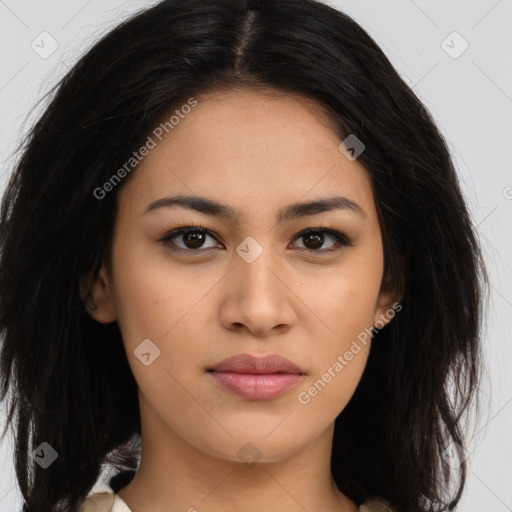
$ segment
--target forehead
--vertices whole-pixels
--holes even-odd
[[[207,93],[195,98],[198,104],[176,116],[172,129],[159,140],[155,138],[155,146],[144,159],[130,182],[120,192],[120,196],[131,196],[130,203],[138,208],[140,213],[152,202],[166,195],[181,194],[207,196],[232,205],[240,212],[250,205],[260,208],[273,206],[276,211],[281,204],[337,193],[370,207],[373,199],[370,179],[365,169],[357,160],[351,162],[339,149],[341,140],[334,122],[325,107],[308,98],[275,91],[260,92],[243,89]],[[177,112],[179,108],[162,116],[162,124]]]

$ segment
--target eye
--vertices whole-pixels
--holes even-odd
[[[173,230],[163,237],[160,241],[171,245],[177,246],[177,250],[186,250],[198,252],[197,249],[201,248],[208,237],[215,238],[210,235],[208,230],[199,226],[187,226],[179,228]],[[172,241],[177,238],[183,243],[185,247],[179,246],[176,242]],[[210,247],[209,249],[214,247]]]
[[[302,232],[295,238],[305,240],[306,242],[304,249],[315,252],[331,252],[339,250],[341,246],[352,246],[351,241],[346,236],[339,232],[334,230],[323,228],[313,228]],[[335,239],[337,246],[326,248],[319,250],[319,249],[324,243],[326,236]]]
[[[215,245],[205,248],[204,244],[208,237],[216,240],[210,231],[200,226],[186,226],[172,230],[158,241],[170,246],[171,250],[179,250],[193,252],[205,252],[216,247]],[[339,250],[343,247],[352,246],[352,242],[343,234],[335,230],[323,228],[312,228],[299,233],[294,240],[301,239],[307,241],[301,249],[308,251],[320,253],[327,252],[333,252]],[[334,247],[321,249],[326,237],[331,238],[335,240]],[[176,238],[182,245],[174,241]]]

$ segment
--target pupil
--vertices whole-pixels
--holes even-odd
[[[311,244],[305,243],[305,246],[310,249],[316,249],[320,247],[323,243],[323,235],[319,234],[309,234],[304,236],[306,240],[311,239],[317,240],[315,241],[319,243],[313,243],[313,247],[310,247]]]
[[[205,234],[197,231],[193,231],[195,232],[189,232],[184,234],[186,245],[190,248],[200,248],[201,246],[204,242],[204,238]],[[191,241],[191,246],[186,242],[188,242]]]

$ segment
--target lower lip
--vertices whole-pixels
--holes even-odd
[[[281,373],[267,374],[255,374],[228,372],[215,372],[209,372],[213,377],[221,386],[237,395],[247,399],[258,400],[270,399],[278,396],[284,393],[296,385],[303,375],[297,374]]]

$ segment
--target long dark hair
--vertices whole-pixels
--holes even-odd
[[[117,323],[101,324],[91,319],[84,307],[78,278],[98,270],[103,259],[109,262],[117,193],[137,169],[101,198],[94,194],[139,149],[164,114],[207,91],[236,87],[265,88],[310,97],[328,109],[341,140],[352,133],[366,145],[358,160],[371,175],[384,241],[385,263],[401,293],[401,312],[374,336],[368,363],[354,396],[336,420],[331,467],[338,488],[359,504],[373,497],[385,497],[397,512],[453,510],[461,496],[466,480],[466,461],[454,470],[443,458],[451,442],[466,447],[461,421],[474,399],[481,372],[480,325],[487,277],[476,234],[445,141],[428,112],[369,35],[351,17],[315,0],[165,0],[130,17],[96,43],[51,92],[45,111],[20,146],[20,155],[5,192],[0,214],[0,273],[1,401],[10,398],[6,428],[11,424],[15,437],[15,469],[24,502],[23,512],[74,511],[109,464],[118,470],[136,470],[139,458],[140,422],[136,383],[130,369]],[[43,469],[33,451],[48,449],[46,443],[57,452],[58,461]]]

